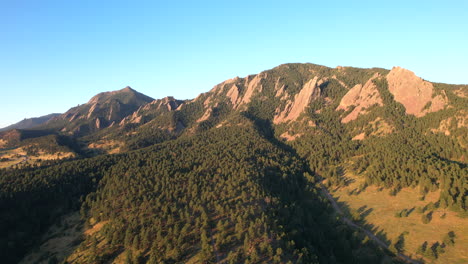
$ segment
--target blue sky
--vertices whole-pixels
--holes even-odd
[[[222,1],[48,1],[0,0],[0,113],[0,128],[28,117],[33,117],[55,112],[65,112],[69,108],[88,101],[90,97],[100,92],[120,89],[128,85],[154,98],[160,98],[170,95],[180,99],[192,98],[226,79],[260,72],[288,62],[308,62],[330,66],[383,67],[402,66],[415,72],[418,76],[431,81],[462,84],[468,84],[468,23],[466,17],[468,10],[468,1]]]

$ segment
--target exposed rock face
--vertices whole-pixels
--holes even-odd
[[[466,127],[464,128],[468,127],[468,111],[463,110],[458,112],[452,117],[450,117],[441,121],[438,128],[435,128],[431,129],[432,132],[437,133],[443,133],[448,136],[452,134],[451,133],[450,129],[452,128],[456,129]]]
[[[226,96],[231,99],[230,100],[233,106],[234,106],[238,105],[239,101],[239,88],[234,84],[227,93]]]
[[[351,121],[356,119],[360,114],[364,114],[366,113],[365,109],[371,106],[376,105],[382,106],[383,102],[379,92],[372,81],[380,75],[377,73],[367,81],[364,85],[358,84],[351,88],[341,100],[339,105],[336,110],[343,110],[347,111],[350,107],[355,106],[352,112],[342,119],[342,123],[347,123]]]
[[[202,117],[201,117],[196,121],[197,123],[208,120],[211,115],[212,111],[212,108],[208,108],[205,112]]]
[[[455,95],[456,95],[463,98],[468,98],[468,89],[464,89],[466,90],[459,88],[461,89],[455,90],[453,91]]]
[[[256,75],[250,75],[244,78],[237,77],[223,82],[213,87],[207,94],[203,94],[195,98],[194,102],[198,101],[203,95],[207,95],[204,100],[204,104],[205,108],[210,107],[222,101],[219,96],[223,95],[230,100],[233,109],[238,109],[243,106],[251,102],[252,97],[257,93],[261,93],[263,88],[261,82],[266,77],[266,73],[261,73]]]
[[[306,108],[312,100],[318,98],[320,95],[320,90],[319,86],[323,83],[323,80],[318,81],[318,77],[314,77],[314,78],[310,80],[305,84],[301,90],[295,97],[293,101],[289,101],[283,111],[276,114],[273,121],[276,125],[277,124],[297,119],[301,113],[303,113]]]
[[[254,91],[258,89],[258,93],[262,91],[261,81],[263,77],[267,77],[262,75],[265,75],[263,74],[257,74],[250,82],[248,77],[247,79],[246,77],[246,85],[247,89],[243,97],[241,102],[242,104],[246,104],[250,102],[251,100],[251,98],[254,93]]]
[[[361,133],[353,137],[352,140],[363,140],[365,138],[365,134],[366,133],[362,132]]]
[[[100,129],[101,127],[101,122],[99,118],[96,118],[95,125],[97,129]]]
[[[284,132],[284,133],[280,135],[280,138],[287,141],[292,141],[299,137],[300,137],[304,134],[294,134],[292,135],[288,133],[290,132]]]
[[[441,110],[446,106],[448,102],[447,98],[444,94],[433,97],[434,89],[432,83],[425,81],[418,77],[411,71],[398,67],[394,67],[387,76],[388,87],[390,92],[393,94],[396,101],[404,105],[407,114],[411,114],[420,117],[430,112],[433,112]]]
[[[162,99],[153,100],[153,101],[145,105],[139,107],[133,114],[128,116],[121,120],[119,124],[121,126],[132,123],[137,124],[142,123],[143,119],[149,119],[163,113],[167,112],[174,111],[180,108],[184,102],[184,101],[174,99],[174,98],[169,96]]]

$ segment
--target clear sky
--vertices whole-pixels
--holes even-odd
[[[308,62],[334,67],[338,66],[377,67],[390,68],[397,65],[414,71],[418,76],[431,81],[462,84],[468,84],[468,1],[434,1],[430,0],[418,1],[297,1],[291,0],[273,1],[222,1],[157,1],[96,1],[0,0],[0,128],[28,117],[33,117],[55,112],[64,112],[71,107],[87,102],[92,96],[100,92],[120,89],[128,85],[137,90],[154,98],[161,98],[170,95],[180,99],[192,98],[226,79],[260,72],[288,62]]]

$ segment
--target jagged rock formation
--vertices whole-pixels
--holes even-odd
[[[185,102],[181,100],[177,100],[174,98],[169,96],[162,99],[157,99],[145,105],[140,106],[133,114],[129,115],[120,121],[119,126],[123,126],[127,124],[141,124],[146,122],[154,118],[159,115],[179,109],[179,107]]]
[[[427,113],[434,112],[441,110],[448,104],[448,100],[445,94],[435,94],[434,87],[432,83],[425,81],[418,77],[411,71],[398,67],[394,67],[387,76],[388,88],[393,95],[396,101],[404,105],[406,109],[406,113],[420,117],[426,115]]]
[[[351,121],[356,119],[360,115],[366,113],[366,109],[374,105],[382,106],[383,102],[379,92],[377,88],[373,82],[373,80],[380,76],[377,72],[373,77],[368,80],[364,85],[358,84],[351,88],[347,94],[342,98],[340,103],[336,110],[343,110],[347,111],[351,107],[355,108],[346,116],[341,120],[343,123],[347,123]]]
[[[267,77],[265,73],[260,73],[262,74],[255,75],[250,81],[250,76],[248,76],[245,80],[245,85],[247,88],[241,102],[241,104],[246,104],[250,102],[253,95],[255,91],[259,93],[263,92],[262,91],[262,87],[261,82],[262,79]]]
[[[319,81],[317,76],[307,82],[298,94],[296,94],[293,101],[288,101],[283,111],[278,111],[275,116],[273,122],[277,124],[290,121],[295,120],[301,115],[312,100],[318,98],[320,95],[320,90],[319,86],[323,83],[323,79]]]
[[[235,109],[240,109],[244,106],[251,102],[253,96],[262,92],[262,80],[266,78],[268,74],[262,73],[256,75],[252,75],[242,78],[237,77],[232,79],[227,80],[213,87],[207,94],[203,94],[198,97],[194,100],[196,101],[200,99],[202,95],[207,95],[206,99],[204,99],[204,106],[206,107],[210,105],[218,103],[220,100],[220,96],[228,98],[234,110]]]

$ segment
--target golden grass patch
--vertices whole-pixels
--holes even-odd
[[[417,212],[417,208],[426,206],[428,203],[437,201],[439,197],[439,191],[428,193],[423,202],[419,199],[421,196],[418,189],[410,188],[404,188],[395,196],[391,196],[388,189],[381,189],[372,185],[357,194],[352,193],[353,190],[358,190],[363,178],[348,172],[346,176],[353,180],[348,186],[336,188],[330,188],[331,193],[341,206],[348,207],[349,211],[357,212],[361,211],[364,221],[368,227],[373,233],[386,240],[394,243],[403,232],[410,232],[405,237],[404,249],[403,253],[414,258],[418,258],[423,257],[416,254],[418,247],[426,241],[428,242],[429,246],[436,242],[442,243],[444,237],[449,231],[454,231],[456,236],[454,246],[449,246],[445,248],[446,252],[440,255],[438,259],[432,262],[426,259],[429,263],[468,263],[468,220],[458,217],[457,213],[444,209],[434,209],[432,215],[432,220],[427,224],[422,223],[422,214]],[[395,218],[395,213],[402,211],[404,209],[413,210],[408,217]]]
[[[108,154],[113,154],[120,153],[121,150],[124,144],[122,142],[114,140],[99,140],[99,141],[92,143],[91,142],[88,146],[89,149],[94,149],[101,150],[107,153]]]
[[[2,158],[9,159],[6,161],[0,161],[0,168],[8,168],[17,165],[19,166],[29,164],[38,164],[42,160],[56,160],[60,159],[71,158],[75,156],[75,154],[71,152],[57,152],[52,154],[41,151],[36,155],[27,155],[27,152],[23,148],[19,147],[19,148],[12,149],[0,151],[0,159]]]

